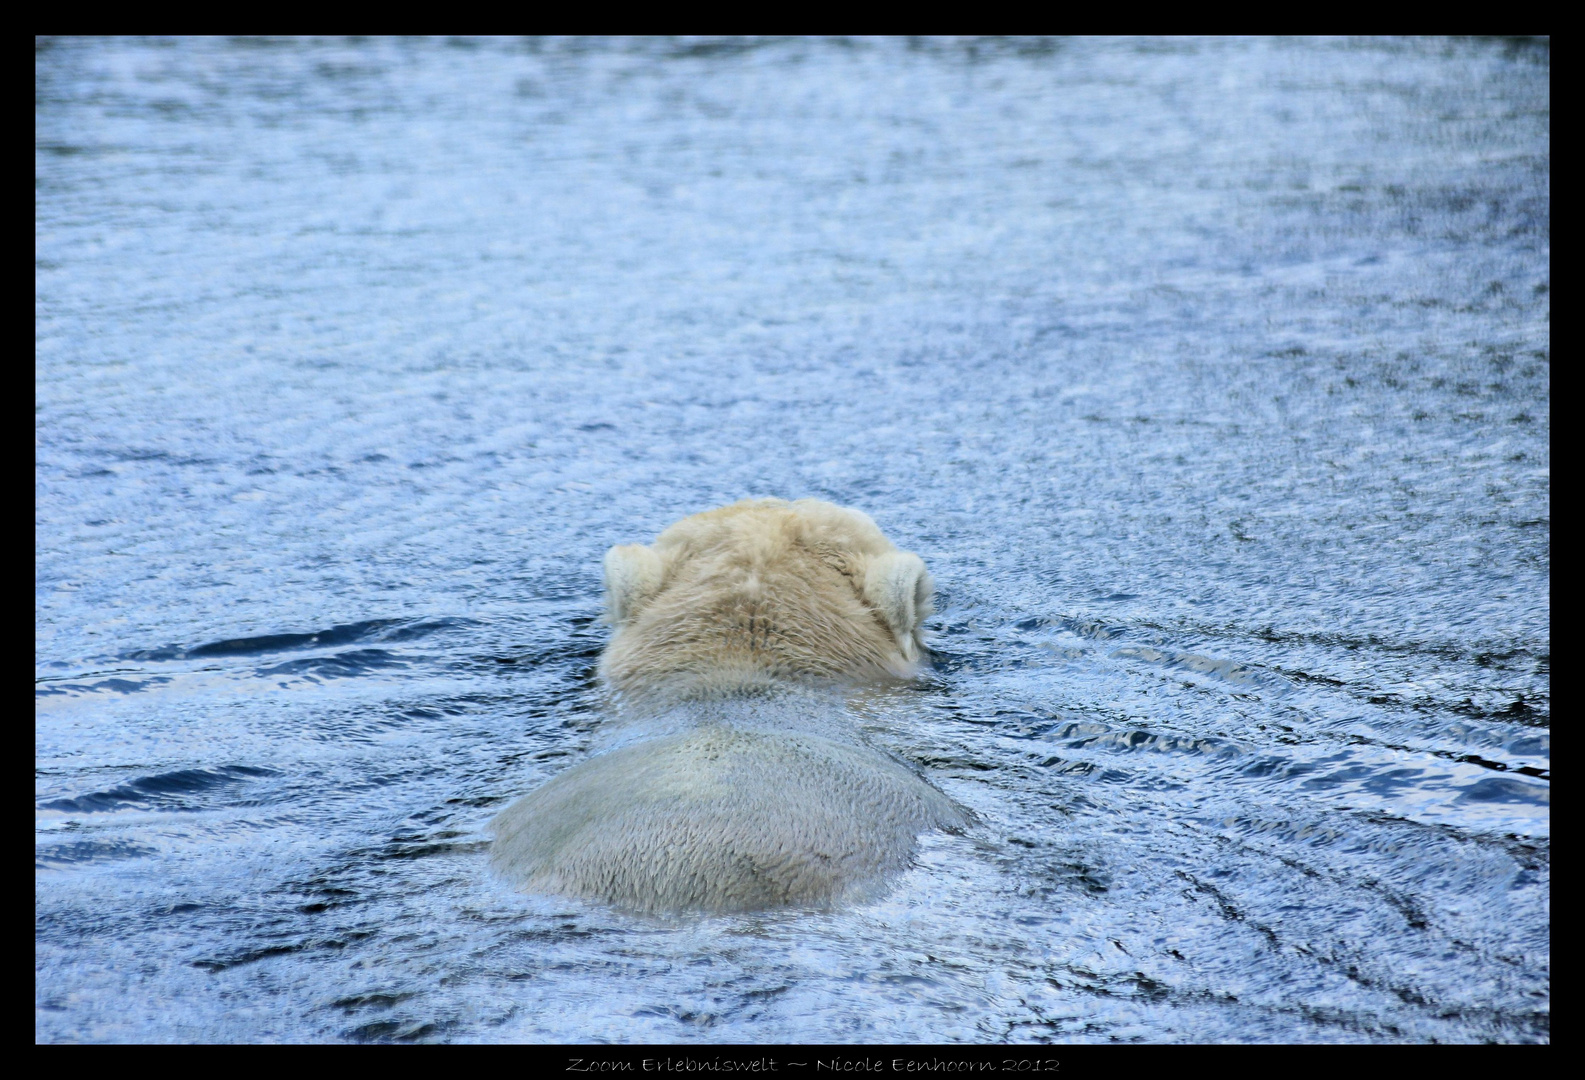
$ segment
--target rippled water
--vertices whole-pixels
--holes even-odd
[[[43,41],[36,54],[36,1038],[40,1040],[874,1041],[1543,1041],[1549,1033],[1549,55],[1546,45],[1494,42],[281,42]],[[930,564],[940,589],[934,672],[917,688],[857,696],[851,722],[980,815],[967,835],[925,837],[915,866],[884,899],[850,910],[662,920],[512,893],[488,874],[484,823],[598,738],[599,558],[610,543],[647,541],[677,517],[744,496],[776,494],[855,505]]]

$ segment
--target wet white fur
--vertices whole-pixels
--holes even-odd
[[[663,735],[617,746],[565,770],[497,816],[491,858],[496,869],[526,891],[578,896],[643,911],[742,910],[785,905],[823,906],[868,895],[909,861],[919,831],[963,826],[967,814],[909,769],[842,730],[843,711],[814,687],[912,675],[921,657],[923,620],[931,613],[932,580],[919,556],[896,549],[864,514],[813,500],[758,500],[696,515],[668,528],[653,544],[612,547],[604,559],[607,619],[617,628],[599,669],[630,715],[667,715],[672,726]]]

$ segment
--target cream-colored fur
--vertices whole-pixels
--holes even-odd
[[[918,556],[897,550],[865,514],[820,501],[767,499],[741,502],[684,519],[663,532],[650,549],[635,545],[613,548],[606,557],[607,615],[618,631],[601,661],[601,674],[618,692],[670,696],[720,692],[741,685],[797,679],[842,679],[912,675],[920,656],[923,620],[929,615],[933,584]]]
[[[567,769],[496,817],[492,862],[525,890],[580,896],[640,910],[739,910],[789,904],[822,905],[863,895],[908,861],[919,831],[962,826],[966,814],[915,774],[829,721],[841,708],[820,701],[815,687],[913,675],[921,658],[922,622],[931,612],[932,580],[919,556],[898,550],[864,514],[817,500],[743,502],[683,519],[652,544],[615,546],[605,557],[607,619],[617,628],[599,669],[628,715],[669,717],[667,733],[606,751]],[[784,704],[770,710],[757,704],[778,695]]]

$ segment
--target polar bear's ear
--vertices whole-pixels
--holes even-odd
[[[651,548],[641,545],[619,545],[611,548],[604,557],[604,576],[607,621],[619,627],[630,618],[660,589],[663,577],[663,567],[659,557]]]
[[[921,624],[933,611],[933,581],[922,560],[914,553],[897,551],[885,554],[870,560],[867,568],[863,593],[866,601],[876,608],[892,631],[903,657],[910,663],[918,659],[921,640]]]

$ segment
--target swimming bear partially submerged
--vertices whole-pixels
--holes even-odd
[[[640,911],[737,911],[783,906],[822,906],[871,895],[909,862],[921,831],[963,827],[968,813],[905,766],[862,742],[842,719],[841,689],[874,680],[910,678],[921,662],[921,622],[931,613],[932,580],[919,556],[898,550],[863,513],[814,500],[750,500],[690,517],[668,528],[652,546],[616,546],[605,556],[606,614],[617,630],[600,663],[600,674],[615,693],[628,740],[564,771],[495,817],[492,864],[525,891],[582,897]]]

